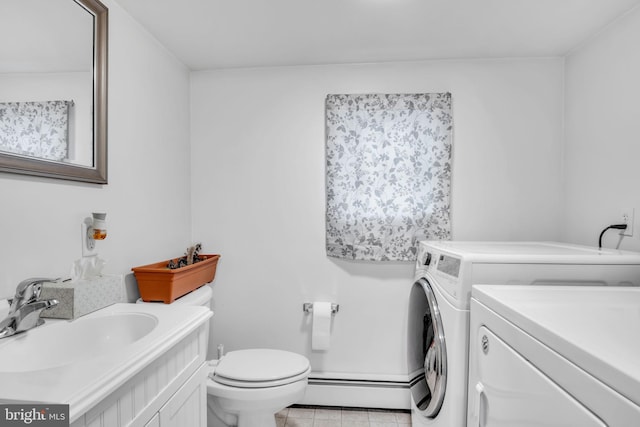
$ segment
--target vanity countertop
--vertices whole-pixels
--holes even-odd
[[[154,326],[132,342],[118,345],[118,350],[93,352],[81,346],[83,354],[87,350],[87,357],[69,354],[70,363],[54,363],[48,367],[30,366],[26,368],[23,362],[18,368],[0,365],[0,403],[57,403],[70,405],[70,421],[72,422],[98,403],[208,320],[213,314],[208,308],[202,307],[156,304],[136,304],[118,303],[72,321],[48,319],[45,325],[18,335],[0,340],[0,361],[3,353],[12,351],[11,346],[20,345],[18,340],[30,339],[43,342],[48,328],[58,328],[58,333],[68,327],[69,335],[73,335],[75,322],[91,322],[103,325],[122,318],[138,316],[155,321]],[[43,346],[45,354],[48,347],[58,355],[65,351],[65,344],[54,341]],[[110,336],[102,330],[99,344],[108,348],[110,340],[118,343],[118,335]],[[24,358],[31,357],[25,353]]]

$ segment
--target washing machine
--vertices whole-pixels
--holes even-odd
[[[407,357],[412,404],[412,422],[414,426],[449,427],[466,427],[469,340],[470,300],[472,285],[485,283],[501,285],[557,285],[640,286],[640,253],[550,242],[490,242],[424,241],[419,244],[415,278],[410,291],[407,330],[408,334]]]
[[[561,286],[556,287],[536,286],[511,287],[488,285],[473,286],[471,305],[471,321],[468,426],[489,427],[535,426],[556,427],[627,427],[640,425],[640,288]]]

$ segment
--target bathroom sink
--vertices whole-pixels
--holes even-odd
[[[148,313],[124,312],[126,313],[111,313],[99,316],[84,317],[71,321],[46,321],[51,323],[30,330],[0,342],[0,372],[12,373],[50,369],[98,358],[124,349],[149,334],[158,324],[158,318]]]
[[[71,426],[86,413],[118,390],[128,390],[125,386],[131,380],[140,376],[143,372],[155,372],[155,366],[169,365],[175,369],[175,359],[164,360],[168,352],[178,348],[183,340],[197,332],[198,340],[204,340],[208,333],[208,320],[213,314],[207,307],[182,306],[174,304],[141,304],[117,303],[71,321],[56,319],[47,319],[45,324],[25,332],[0,340],[0,403],[46,402],[68,404],[70,408],[69,417]],[[124,402],[138,402],[138,391],[137,387],[135,400],[131,394]],[[182,349],[173,355],[180,360],[185,357]],[[92,425],[95,423],[81,421],[78,425]],[[163,372],[158,378],[164,378],[168,374]],[[189,351],[196,351],[191,346]]]

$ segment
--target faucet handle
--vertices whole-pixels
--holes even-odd
[[[36,301],[40,296],[42,283],[49,282],[54,282],[60,279],[59,278],[55,279],[49,278],[30,278],[20,282],[16,289],[16,293],[13,302],[17,304],[21,304],[25,302]]]
[[[59,280],[59,278],[51,279],[53,278],[30,278],[24,280],[20,282],[16,289],[16,297],[23,297],[26,291],[31,287],[35,285],[40,284],[47,282],[55,282]]]

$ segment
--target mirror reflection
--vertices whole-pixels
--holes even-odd
[[[0,170],[93,182],[106,182],[106,160],[99,157],[106,154],[106,146],[96,147],[96,143],[106,145],[106,124],[99,121],[106,118],[106,76],[101,75],[101,70],[106,70],[106,15],[103,21],[95,18],[101,13],[106,14],[106,8],[96,0],[1,0],[0,5],[0,37],[12,43],[0,43]],[[77,168],[91,169],[97,172],[76,171]],[[100,33],[104,34],[104,40],[100,40]]]

